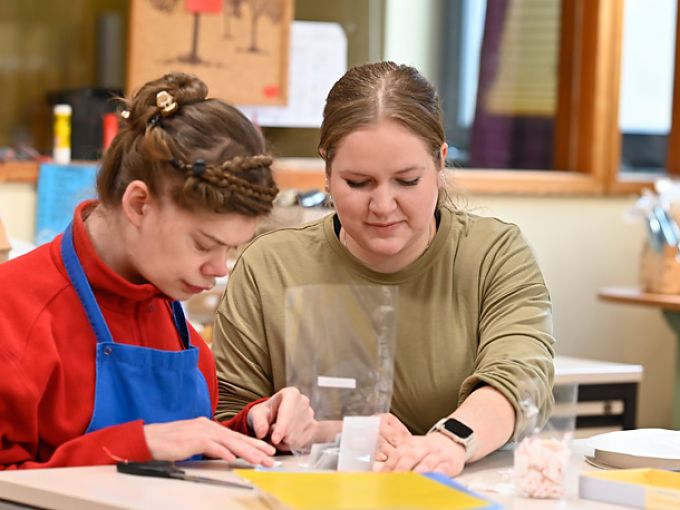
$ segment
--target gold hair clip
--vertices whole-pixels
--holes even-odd
[[[159,109],[161,115],[166,116],[170,115],[178,109],[178,105],[175,99],[171,94],[164,90],[162,90],[156,94],[156,105]]]

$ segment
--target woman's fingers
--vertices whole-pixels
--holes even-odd
[[[273,459],[270,457],[275,453],[275,449],[271,446],[259,440],[245,436],[233,431],[228,431],[232,433],[227,436],[221,436],[218,441],[221,446],[229,452],[253,464],[264,465],[269,467],[273,465]]]
[[[187,420],[158,424],[144,425],[144,432],[147,445],[154,459],[165,460],[182,460],[197,455],[205,455],[209,457],[233,461],[237,456],[254,464],[272,465],[271,455],[275,454],[275,449],[263,441],[240,434],[206,418],[199,418],[191,420]]]
[[[420,461],[426,453],[423,448],[422,448],[408,444],[395,449],[394,453],[387,458],[384,468],[387,471],[408,471],[413,469]]]
[[[399,419],[391,413],[385,413],[380,415],[381,421],[378,442],[376,450],[376,460],[380,461],[384,461],[393,453],[394,449],[408,440],[412,435]]]
[[[249,413],[248,419],[253,429],[258,437],[265,437],[269,432],[271,443],[282,449],[287,449],[304,445],[310,440],[316,424],[313,413],[308,397],[300,393],[297,388],[288,387],[280,390],[265,402],[253,407]]]
[[[390,413],[385,413],[380,416],[381,420],[380,433],[381,438],[393,447],[397,446],[412,436],[406,426],[394,415]]]
[[[377,461],[386,461],[388,457],[392,454],[395,448],[390,442],[381,435],[378,439],[378,442],[375,456]]]
[[[383,467],[383,471],[404,471],[413,470],[421,472],[440,472],[449,476],[456,476],[461,472],[464,466],[465,452],[461,446],[440,434],[431,434],[424,436],[415,436],[389,453]]]

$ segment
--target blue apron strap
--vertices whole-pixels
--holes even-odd
[[[80,262],[76,253],[73,241],[72,224],[69,224],[63,235],[61,243],[61,253],[66,270],[83,306],[89,321],[95,333],[98,342],[113,342],[113,338],[104,318],[98,306],[93,292]]]
[[[190,339],[187,324],[182,306],[179,301],[173,301],[171,307],[172,305],[173,317],[177,331],[179,332],[181,339],[185,349],[188,349],[190,346]]]

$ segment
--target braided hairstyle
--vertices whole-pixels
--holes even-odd
[[[122,112],[123,126],[105,154],[97,178],[97,192],[102,204],[118,207],[127,186],[134,180],[145,181],[153,197],[169,196],[180,207],[189,211],[199,210],[220,213],[236,213],[248,216],[259,216],[269,213],[278,190],[271,173],[272,157],[268,154],[265,141],[257,128],[237,109],[219,99],[206,99],[208,90],[206,84],[195,76],[178,72],[174,72],[147,83],[130,99],[120,99],[126,109]]]

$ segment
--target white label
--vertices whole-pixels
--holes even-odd
[[[318,376],[317,381],[317,385],[320,387],[339,388],[356,389],[356,380],[352,378],[334,377],[322,376]]]

